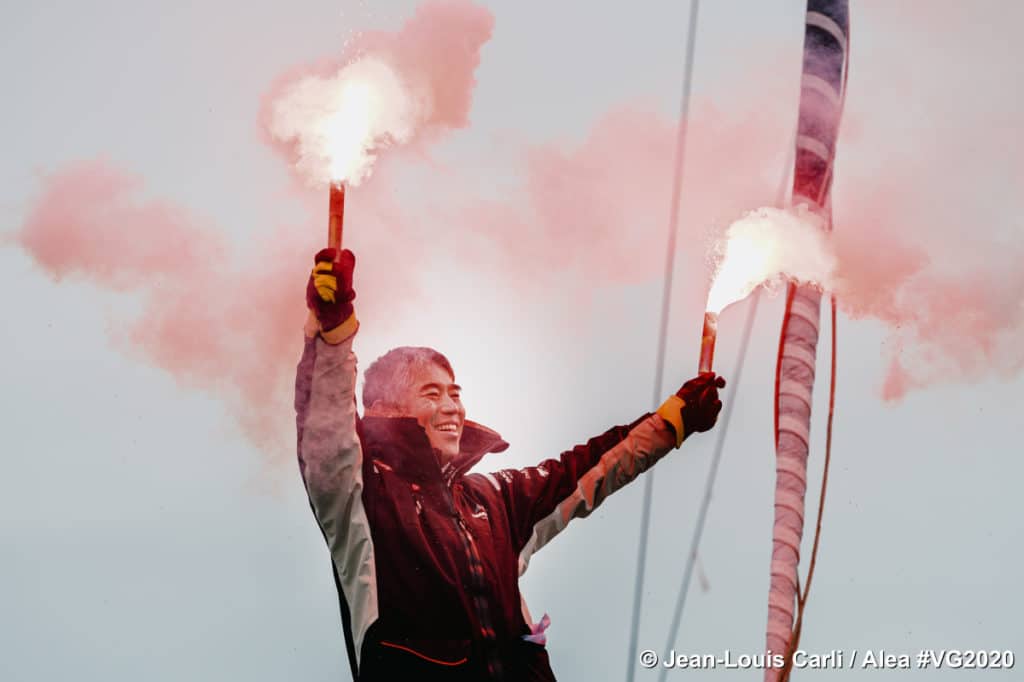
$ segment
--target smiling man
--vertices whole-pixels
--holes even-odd
[[[395,417],[413,417],[425,432],[429,442],[442,467],[449,465],[459,453],[459,446],[466,413],[461,401],[461,387],[454,382],[454,373],[447,359],[434,349],[419,347],[400,347],[392,350],[373,363],[364,375],[363,401],[366,416]]]
[[[295,384],[299,463],[313,511],[329,547],[352,674],[358,682],[407,680],[551,682],[554,678],[544,645],[547,620],[534,624],[520,595],[518,581],[532,555],[574,519],[587,516],[609,495],[627,484],[693,433],[711,429],[721,408],[717,392],[726,382],[710,372],[687,382],[656,411],[625,426],[618,426],[536,466],[485,473],[468,473],[488,453],[502,452],[509,445],[494,431],[468,420],[453,369],[446,357],[431,348],[397,347],[374,362],[364,373],[363,418],[356,413],[356,360],[351,348],[358,326],[352,305],[354,256],[327,249],[317,254],[306,294],[310,315]]]

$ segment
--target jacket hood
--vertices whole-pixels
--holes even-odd
[[[413,417],[394,417],[372,416],[359,419],[359,435],[366,452],[375,459],[407,475],[417,478],[429,475],[432,471],[440,473],[440,467],[423,427]],[[454,477],[462,476],[487,454],[504,452],[510,446],[496,431],[470,420],[465,420],[460,443],[460,451],[453,461]]]

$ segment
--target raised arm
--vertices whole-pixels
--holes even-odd
[[[356,663],[366,630],[377,619],[376,582],[374,553],[366,511],[363,506],[362,453],[356,430],[356,359],[351,345],[358,326],[351,302],[355,297],[351,284],[354,259],[348,251],[339,263],[333,263],[333,254],[326,250],[317,255],[317,262],[307,288],[307,304],[310,309],[304,351],[297,370],[295,399],[299,466],[314,514],[330,550],[346,631],[350,660]]]
[[[305,348],[297,369],[295,402],[299,465],[318,521],[326,528],[332,528],[343,519],[329,512],[338,504],[338,497],[352,497],[351,484],[361,484],[361,451],[356,431],[356,359],[351,347],[358,324],[351,301],[354,297],[351,284],[354,259],[346,258],[347,265],[327,260],[329,249],[317,254],[317,262],[307,286],[307,305],[310,313],[305,328]]]
[[[486,475],[499,490],[505,501],[509,513],[515,547],[520,553],[520,572],[524,571],[531,555],[567,526],[572,519],[586,517],[610,495],[632,481],[693,433],[711,429],[721,408],[717,390],[725,385],[724,379],[708,373],[689,381],[653,414],[645,415],[628,426],[618,426],[564,453],[557,459],[549,459],[536,466],[515,470],[506,470]]]
[[[355,390],[356,358],[351,349],[352,335],[337,344],[330,344],[319,335],[306,338],[304,351],[298,367],[296,382],[296,401],[299,467],[315,514],[333,551],[334,543],[354,515],[353,505],[360,504],[362,486],[361,475],[362,455],[356,431],[356,413]]]

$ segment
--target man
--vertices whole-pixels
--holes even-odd
[[[467,681],[472,680],[553,681],[541,626],[532,624],[519,592],[518,579],[531,555],[575,518],[586,516],[611,493],[626,484],[693,433],[711,429],[721,408],[717,392],[726,382],[710,373],[689,381],[654,414],[644,415],[628,426],[619,426],[535,467],[485,474],[468,472],[485,454],[509,447],[496,432],[467,420],[451,365],[442,354],[427,348],[395,348],[370,366],[365,375],[362,420],[356,414],[356,360],[351,348],[358,326],[352,304],[354,255],[327,249],[317,254],[307,289],[308,318],[305,349],[297,370],[296,397],[299,464],[313,510],[330,550],[353,678],[360,682],[419,680]]]

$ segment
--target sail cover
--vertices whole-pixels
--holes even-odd
[[[779,350],[775,394],[776,488],[766,647],[772,654],[787,654],[792,632],[796,598],[797,570],[803,526],[812,397],[818,336],[821,292],[812,287],[791,285],[788,290]],[[803,203],[823,217],[827,229],[831,229],[830,191],[837,136],[844,96],[849,22],[847,0],[808,0],[792,200],[795,205]],[[775,682],[782,669],[766,668],[765,681]]]

